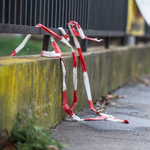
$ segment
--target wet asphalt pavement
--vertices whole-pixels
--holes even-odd
[[[62,144],[66,144],[70,145],[64,150],[123,150],[150,150],[150,86],[146,86],[145,84],[137,84],[133,85],[129,84],[120,88],[113,93],[126,97],[116,100],[110,101],[114,106],[106,106],[106,113],[112,115],[120,119],[129,121],[129,124],[119,123],[108,121],[96,121],[76,122],[64,121],[59,124],[53,132],[53,136],[59,140]],[[77,114],[82,118],[97,117],[89,108],[87,108]]]

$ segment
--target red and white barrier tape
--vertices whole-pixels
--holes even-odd
[[[78,39],[75,37],[78,36],[82,38],[80,39],[85,39],[92,40],[98,42],[102,41],[102,39],[98,40],[98,39],[89,38],[85,36],[82,29],[78,23],[74,21],[70,21],[68,24],[69,29],[73,37],[74,42],[79,54],[79,57],[82,68],[84,81],[85,86],[88,99],[90,108],[92,110],[98,114],[99,114],[104,117],[106,117],[106,120],[118,122],[129,123],[128,120],[121,120],[117,118],[110,115],[105,114],[100,112],[98,112],[94,109],[92,99],[91,93],[89,80],[86,68],[86,66],[83,55],[82,56],[82,52]],[[76,24],[77,32],[76,29],[74,27]]]
[[[78,61],[75,55],[74,49],[73,48],[70,44],[65,38],[68,38],[69,36],[66,34],[64,34],[65,32],[63,29],[64,28],[59,28],[59,31],[60,29],[62,33],[63,31],[63,35],[66,37],[64,38],[62,37],[61,37],[55,33],[44,26],[45,25],[38,24],[37,26],[41,28],[47,32],[51,34],[57,38],[59,40],[65,44],[69,47],[70,47],[72,51],[73,61],[73,74],[74,90],[74,95],[73,102],[71,106],[71,110],[70,112],[70,108],[68,107],[67,100],[67,93],[65,88],[63,90],[63,97],[65,97],[63,101],[63,108],[65,111],[66,112],[71,116],[72,112],[71,112],[73,109],[75,105],[77,102],[77,67]],[[57,44],[54,39],[51,38],[52,45],[56,53],[60,51],[60,50]],[[64,68],[63,71],[64,69],[64,73],[63,73],[65,77],[65,70],[62,59],[61,60],[62,68]],[[65,82],[65,78],[63,78],[63,85],[65,85],[64,82]],[[66,87],[67,86],[62,86],[65,87]]]
[[[15,56],[25,45],[32,35],[30,34],[28,34],[22,42],[10,55],[11,56]]]
[[[94,120],[94,118],[79,119],[81,118],[77,116],[73,113],[73,109],[75,105],[77,102],[77,63],[76,59],[77,60],[74,52],[72,52],[74,62],[73,67],[73,76],[74,92],[74,96],[73,101],[71,107],[69,107],[67,100],[67,92],[65,79],[66,71],[64,64],[60,55],[60,58],[62,67],[63,77],[63,94],[62,92],[63,98],[63,108],[66,113],[71,116],[74,120],[81,121],[87,121]],[[56,53],[60,53],[60,54],[62,53],[57,44],[55,40],[51,37],[51,42],[54,49]],[[95,120],[102,120],[108,118],[104,116],[99,116],[101,117],[96,117]]]
[[[84,35],[84,33],[81,27],[80,26],[76,21],[71,21],[68,23],[68,26],[70,26],[71,27],[71,29],[74,34],[74,35],[81,37],[81,39],[88,39],[88,40],[92,40],[92,41],[101,42],[104,39],[90,38]],[[73,27],[76,26],[77,29],[77,31],[76,31],[76,29]],[[77,31],[79,31],[77,32]]]
[[[75,105],[77,102],[77,66],[78,62],[73,48],[69,43],[70,38],[66,33],[63,28],[60,27],[59,30],[61,31],[65,38],[62,37],[58,35],[41,24],[37,24],[37,27],[39,27],[52,35],[65,44],[72,49],[73,61],[74,61],[73,66],[73,77],[74,91],[74,95],[73,102],[70,108],[67,102],[67,93],[65,79],[66,71],[61,57],[62,53],[56,42],[52,36],[51,39],[52,45],[55,51],[43,51],[42,49],[41,56],[48,57],[55,57],[60,58],[62,67],[63,77],[63,107],[64,111],[74,119],[80,121],[102,120],[104,119],[112,121],[128,123],[128,121],[126,120],[121,120],[114,117],[113,116],[98,112],[94,109],[92,99],[89,81],[88,74],[87,74],[85,62],[83,57],[81,48],[79,43],[76,37],[77,36],[81,37],[83,39],[87,39],[92,40],[98,42],[102,41],[101,40],[89,38],[85,36],[80,26],[77,22],[73,21],[70,21],[68,25],[71,33],[73,37],[75,45],[78,51],[81,64],[83,72],[84,81],[87,95],[89,102],[90,108],[98,114],[102,115],[100,117],[81,119],[73,113],[73,109]],[[30,38],[32,34],[28,34],[23,41],[10,56],[13,56],[21,50],[25,45]],[[75,25],[76,25],[78,32],[72,27]]]
[[[64,37],[67,41],[70,41],[70,37],[69,36],[62,27],[57,28],[60,30]]]
[[[75,24],[78,28],[78,32],[79,31],[78,35],[80,35],[80,37],[84,38],[86,37],[83,32],[81,28],[76,22],[72,21],[68,23],[68,26],[71,33],[72,34],[75,45],[76,49],[77,48],[79,55],[80,62],[82,67],[84,82],[85,86],[88,99],[90,108],[94,111],[99,114],[101,112],[98,112],[94,109],[92,99],[91,93],[89,80],[88,75],[86,69],[86,65],[83,57],[82,52],[79,41],[78,40],[75,34],[74,33],[75,29],[73,27]]]
[[[93,118],[79,119],[81,118],[77,116],[73,113],[73,109],[75,105],[77,102],[77,66],[76,57],[74,52],[72,53],[73,55],[74,64],[73,65],[73,76],[74,92],[74,96],[73,101],[71,107],[71,109],[69,106],[67,100],[67,92],[65,79],[66,71],[63,61],[61,57],[62,52],[61,51],[55,40],[51,37],[51,42],[53,47],[55,51],[55,53],[60,54],[60,56],[54,56],[56,57],[60,57],[62,67],[63,77],[63,93],[62,91],[63,99],[63,108],[66,113],[71,116],[74,120],[81,121],[86,121],[90,120],[88,121],[95,120],[102,120],[108,118],[104,116],[102,116],[94,118]],[[45,56],[44,54],[43,56]]]
[[[67,102],[67,95],[65,79],[66,70],[65,69],[64,64],[61,57],[62,53],[56,42],[52,36],[51,39],[52,45],[55,51],[46,51],[42,50],[41,52],[41,56],[48,57],[55,57],[60,58],[62,66],[63,78],[63,108],[66,113],[71,116],[73,116],[74,119],[79,120],[81,119],[74,114],[73,113],[73,109],[75,105],[77,102],[77,67],[78,61],[75,55],[74,49],[73,48],[67,40],[62,37],[61,37],[41,24],[37,24],[36,27],[39,27],[52,35],[65,44],[69,47],[71,48],[73,57],[73,74],[74,90],[74,95],[73,102],[71,106],[71,108],[69,108],[69,106]],[[28,34],[23,41],[13,52],[10,56],[13,56],[21,50],[25,45],[32,35],[30,34]],[[70,37],[66,34],[65,37],[66,38]],[[61,28],[60,29],[61,31]]]

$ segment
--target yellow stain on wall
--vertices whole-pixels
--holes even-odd
[[[28,111],[32,110],[35,114],[39,116],[38,124],[46,129],[55,126],[60,121],[67,116],[62,109],[62,72],[61,68],[60,59],[45,59],[41,58],[27,59],[10,58],[6,57],[7,58],[0,58],[0,102],[3,106],[0,105],[0,110],[2,109],[2,113],[0,112],[0,122],[2,119],[2,128],[10,131],[12,127],[12,120],[15,118],[16,112],[20,111],[23,106]],[[99,63],[99,67],[94,67],[93,71],[90,71],[90,68],[95,64],[91,61],[95,60],[95,55],[92,54],[85,56],[87,64],[87,70],[89,70],[89,78],[91,85],[97,84],[98,81],[95,78],[91,80],[91,77],[93,77],[94,69],[100,69],[100,72],[96,76],[101,79],[99,83],[101,85],[101,89],[95,88],[96,91],[97,89],[100,97],[110,91],[108,89],[108,83],[110,80],[112,87],[122,86],[117,82],[115,83],[117,77],[122,76],[122,85],[129,79],[131,75],[137,75],[136,70],[140,73],[138,70],[139,69],[137,63],[141,63],[142,59],[139,59],[139,53],[141,50],[137,48],[136,50],[127,50],[126,55],[122,54],[124,59],[116,59],[116,56],[112,58],[112,63],[107,59],[108,53],[99,52],[99,62],[97,59],[96,63]],[[88,103],[83,81],[82,70],[79,62],[78,69],[78,102],[73,111],[76,112],[80,109],[84,108]],[[71,104],[73,97],[73,91],[72,68],[72,57],[63,58],[66,69],[66,80],[68,96],[68,103]],[[149,60],[149,56],[150,49],[147,46],[147,50],[142,49],[142,54],[144,53],[144,59]],[[120,64],[120,67],[124,67],[124,72],[118,73],[115,66]],[[125,67],[124,66],[125,60],[129,60],[130,64],[130,67]],[[149,69],[149,61],[148,61],[146,66],[143,64],[143,70]],[[114,72],[109,72],[108,66],[115,62],[112,66],[112,71]],[[129,75],[125,78],[126,75],[129,71]],[[109,56],[113,52],[109,51]],[[112,75],[112,77],[108,75]],[[115,86],[112,85],[115,84]],[[93,88],[93,86],[90,87]]]
[[[36,61],[33,59],[29,59],[17,58],[7,57],[3,57],[1,58],[0,59],[0,65],[3,64],[7,64],[16,63],[20,63],[27,62]]]
[[[60,76],[61,72],[59,60],[56,59],[52,60],[48,60],[41,59],[43,60],[29,59],[10,59],[6,58],[6,60],[0,60],[0,85],[1,83],[0,92],[0,100],[3,104],[3,110],[1,118],[2,118],[2,129],[7,129],[10,131],[12,127],[12,121],[15,117],[16,113],[23,107],[27,110],[31,111],[39,116],[38,125],[43,127],[46,129],[51,127],[57,124],[61,119],[61,113],[57,113],[56,111],[60,112],[62,103],[61,101],[62,93],[60,85],[60,81],[61,77]],[[59,92],[55,95],[55,88]],[[54,64],[58,62],[58,65]]]

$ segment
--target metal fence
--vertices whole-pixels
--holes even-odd
[[[1,0],[0,3],[0,23],[5,24],[21,25],[34,26],[38,23],[42,23],[44,25],[48,27],[55,28],[57,28],[61,26],[65,28],[66,27],[66,23],[70,21],[71,20],[75,20],[85,29],[87,25],[87,21],[88,15],[87,17],[88,11],[88,5],[90,1],[88,0]]]
[[[43,24],[48,27],[55,28],[57,28],[61,26],[66,29],[66,23],[70,21],[70,20],[74,20],[76,21],[81,25],[83,29],[106,30],[115,30],[124,31],[125,29],[126,24],[127,4],[127,0],[92,0],[1,0],[0,3],[0,23],[4,24],[19,25],[34,26],[39,22]]]
[[[48,27],[52,30],[59,34],[57,28],[61,26],[66,29],[67,33],[69,33],[66,23],[73,20],[78,22],[83,29],[86,35],[89,36],[106,37],[106,48],[109,44],[109,37],[124,37],[126,28],[127,18],[127,0],[0,0],[0,33],[11,33],[32,34],[36,34],[49,35],[44,31],[42,31],[34,27],[38,22]],[[83,42],[83,45],[87,43]]]

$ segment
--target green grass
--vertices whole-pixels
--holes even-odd
[[[7,37],[3,38],[1,36],[0,41],[0,56],[9,56],[21,43],[24,39],[24,38],[22,35],[21,37],[17,37],[5,38]],[[16,55],[16,56],[33,55],[40,54],[42,49],[43,42],[42,41],[38,41],[32,40],[32,37],[26,44],[24,48],[17,54]],[[58,44],[62,52],[69,52],[71,51],[70,48],[69,48],[63,44],[59,42],[58,43]],[[53,50],[52,46],[50,44],[50,50]]]
[[[11,131],[10,132],[10,136],[9,134],[7,130],[8,129],[3,130],[1,135],[3,136],[1,137],[0,138],[2,139],[0,142],[1,142],[0,149],[6,149],[10,146],[11,149],[22,150],[47,150],[52,146],[56,148],[54,149],[58,149],[60,150],[66,146],[61,145],[57,140],[53,138],[50,131],[44,132],[41,131],[45,128],[43,128],[39,126],[35,126],[36,123],[37,125],[38,119],[39,117],[35,115],[32,111],[33,110],[22,108],[22,110],[16,114],[16,118],[13,121],[13,126]]]

